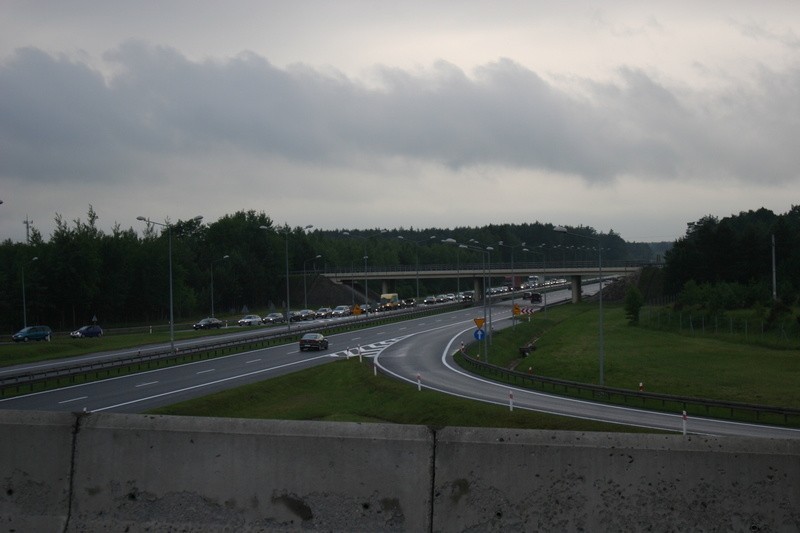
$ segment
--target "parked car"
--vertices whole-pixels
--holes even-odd
[[[305,333],[299,341],[299,348],[301,352],[307,350],[314,349],[318,351],[321,350],[327,350],[330,344],[325,336],[319,333]]]
[[[251,314],[245,316],[237,322],[241,326],[247,326],[258,325],[262,323],[262,318],[258,315]]]
[[[214,317],[209,317],[201,320],[193,325],[193,329],[198,330],[202,329],[206,329],[221,328],[223,324],[222,321]]]
[[[332,310],[332,317],[342,317],[351,315],[351,310],[349,306],[345,305],[339,305]]]
[[[274,312],[263,317],[262,322],[265,324],[269,324],[282,323],[286,321],[284,316],[282,313]]]
[[[104,334],[102,328],[98,325],[86,325],[70,333],[71,338],[83,338],[100,337]]]
[[[330,318],[332,315],[333,310],[329,307],[320,307],[315,313],[316,318]]]
[[[13,335],[11,339],[15,342],[27,342],[31,340],[42,341],[40,340],[50,341],[51,339],[52,330],[47,326],[28,326]]]

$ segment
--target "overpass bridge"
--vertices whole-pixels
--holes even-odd
[[[319,273],[336,283],[351,285],[373,282],[381,283],[381,293],[395,292],[391,289],[397,280],[446,279],[464,279],[470,282],[475,293],[475,298],[481,300],[489,287],[501,285],[504,278],[537,276],[541,279],[548,278],[561,278],[570,279],[574,302],[580,301],[582,278],[600,278],[601,270],[596,262],[568,261],[544,264],[540,262],[504,263],[429,264],[425,265],[393,265],[389,266],[367,265],[361,269],[353,267],[329,269]],[[602,263],[602,279],[632,275],[645,266],[642,262],[622,261],[611,261]]]

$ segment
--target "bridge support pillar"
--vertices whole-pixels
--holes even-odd
[[[473,284],[474,296],[473,301],[482,301],[485,297],[485,292],[484,279],[477,277],[473,279],[474,283]]]
[[[581,300],[581,276],[577,275],[573,275],[571,278],[572,303],[579,303]]]
[[[390,292],[390,285],[388,280],[383,280],[381,283],[381,294],[385,294]]]

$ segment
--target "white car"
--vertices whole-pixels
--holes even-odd
[[[247,315],[242,318],[237,322],[241,326],[247,326],[258,325],[262,323],[262,319],[259,315]]]

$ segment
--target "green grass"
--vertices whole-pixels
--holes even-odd
[[[604,311],[605,385],[612,387],[636,390],[641,381],[649,392],[794,408],[800,408],[800,349],[784,349],[761,346],[755,343],[733,343],[724,338],[691,336],[628,325],[622,306],[610,305]],[[549,310],[547,316],[537,313],[531,322],[518,323],[514,329],[506,329],[496,333],[490,352],[490,363],[526,371],[530,367],[539,375],[587,383],[599,383],[599,329],[597,304],[588,303],[560,306]],[[519,360],[518,347],[534,337],[539,337],[536,350],[527,358]]]
[[[645,432],[641,429],[531,412],[477,402],[426,390],[419,391],[411,385],[379,375],[374,377],[371,365],[354,359],[332,363],[300,372],[229,390],[151,411],[155,414],[270,419],[364,422],[415,424],[439,427],[447,426],[525,428],[584,431],[614,431]]]

